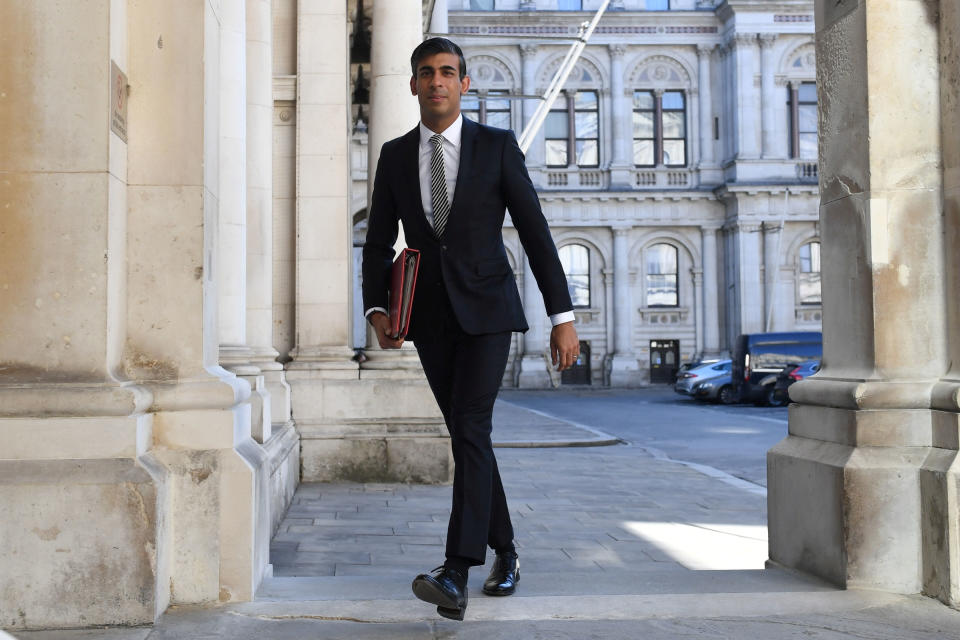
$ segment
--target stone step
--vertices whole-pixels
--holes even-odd
[[[539,572],[524,572],[521,563],[521,579],[516,596],[525,598],[599,596],[646,596],[726,593],[735,594],[819,592],[838,593],[833,587],[777,570],[693,571],[677,568],[661,569],[645,568],[641,571]],[[257,594],[257,601],[338,601],[411,600],[410,584],[416,573],[426,569],[422,567],[404,572],[392,571],[379,574],[305,577],[274,577],[264,581]],[[472,571],[469,580],[469,592],[482,598],[481,587],[489,569],[482,567]]]

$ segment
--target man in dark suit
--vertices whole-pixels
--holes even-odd
[[[404,340],[391,337],[387,314],[391,264],[400,221],[408,247],[420,250],[421,258],[409,332],[450,434],[455,466],[452,504],[444,565],[413,580],[415,596],[436,605],[440,615],[462,621],[467,601],[468,567],[484,564],[487,545],[496,552],[496,559],[483,590],[489,595],[511,595],[519,578],[519,566],[508,508],[491,443],[492,411],[506,365],[512,332],[528,328],[502,238],[505,209],[509,211],[554,325],[550,340],[552,358],[559,371],[570,367],[578,358],[579,346],[567,284],[554,243],[513,132],[480,125],[462,117],[459,102],[471,85],[462,53],[457,45],[444,38],[432,38],[419,45],[411,57],[411,91],[419,100],[421,121],[412,131],[383,145],[375,178],[363,256],[363,298],[367,316],[382,348],[399,348]]]

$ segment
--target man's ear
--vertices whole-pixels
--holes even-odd
[[[467,93],[469,89],[470,85],[470,76],[464,76],[463,80],[461,80],[461,96]]]
[[[410,86],[411,94],[415,96],[418,95],[417,91],[416,82],[416,78],[413,76],[411,76],[410,81]]]

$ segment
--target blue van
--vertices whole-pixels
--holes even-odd
[[[785,366],[822,358],[822,332],[784,332],[771,333],[741,334],[736,340],[732,362],[732,380],[738,399],[742,402],[749,402],[773,404],[772,400],[777,375]]]

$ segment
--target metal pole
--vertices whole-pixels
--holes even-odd
[[[539,104],[537,109],[520,136],[518,143],[522,152],[526,153],[540,128],[543,124],[559,93],[568,78],[599,21],[609,4],[610,0],[604,0],[591,22],[582,24],[580,34],[565,56],[544,97],[544,101]]]

